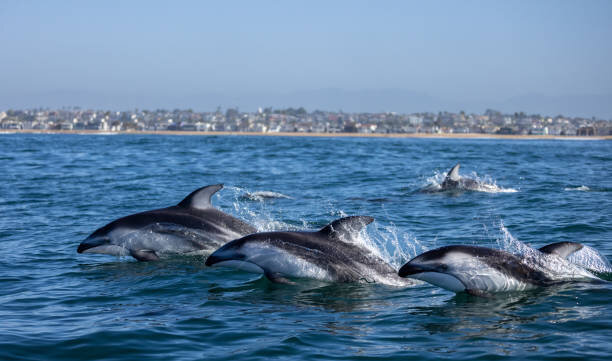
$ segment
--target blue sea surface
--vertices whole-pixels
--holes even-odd
[[[175,204],[196,188],[222,182],[226,187],[213,197],[215,207],[254,224],[260,230],[317,229],[344,215],[370,215],[377,220],[366,228],[367,241],[396,268],[422,251],[449,244],[468,244],[502,248],[515,241],[538,247],[557,241],[582,242],[612,260],[612,141],[344,138],[236,136],[86,135],[0,134],[0,360],[194,360],[263,360],[276,359],[307,360],[433,360],[490,360],[508,358],[527,360],[609,360],[612,356],[612,288],[609,283],[564,285],[481,298],[451,292],[423,283],[409,288],[376,283],[335,284],[301,280],[295,285],[276,285],[259,275],[230,269],[205,267],[205,256],[171,257],[158,262],[141,263],[127,257],[75,253],[79,242],[97,228],[121,216]],[[461,174],[496,183],[499,192],[423,193],[421,189],[439,182],[454,163],[462,162]],[[245,196],[258,192],[274,192],[263,198]]]

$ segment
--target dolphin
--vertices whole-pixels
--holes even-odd
[[[229,242],[210,255],[206,261],[206,266],[225,266],[256,273],[263,273],[270,281],[278,283],[293,283],[286,278],[307,278],[330,282],[383,282],[391,280],[399,284],[405,284],[390,265],[373,253],[350,242],[351,236],[373,221],[373,218],[365,216],[352,216],[335,220],[318,231],[284,232],[273,232],[257,233]]]
[[[571,242],[559,242],[542,247],[531,256],[520,257],[504,251],[479,246],[459,245],[447,246],[428,251],[414,258],[400,268],[398,276],[422,280],[450,291],[457,292],[465,292],[475,295],[485,295],[497,292],[518,291],[567,282],[576,282],[583,281],[592,282],[601,280],[589,272],[572,264],[565,260],[571,254],[583,248],[583,244]]]
[[[459,176],[460,163],[458,163],[449,170],[443,182],[438,186],[429,186],[422,190],[424,192],[434,192],[457,191],[477,191],[494,192],[502,190],[494,184],[485,183],[468,177]]]
[[[215,209],[211,204],[211,196],[224,187],[222,184],[204,186],[194,191],[175,206],[133,214],[116,220],[98,229],[81,242],[77,249],[77,253],[99,253],[120,256],[130,255],[140,261],[149,261],[158,260],[161,254],[182,254],[196,252],[210,253],[215,249],[232,240],[257,231],[254,227],[232,216]]]
[[[441,186],[443,190],[458,189],[466,189],[470,190],[477,189],[479,185],[477,181],[470,178],[465,177],[461,177],[459,174],[460,163],[456,163],[447,174]]]

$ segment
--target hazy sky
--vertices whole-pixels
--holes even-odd
[[[485,104],[522,107],[521,99],[569,102],[581,99],[591,105],[594,115],[612,118],[612,1],[229,1],[21,1],[1,0],[0,5],[0,108],[73,105],[120,108],[192,107],[197,110],[208,110],[214,102],[234,102],[246,111],[259,102],[261,106],[297,105],[299,95],[309,107],[317,107],[317,99],[326,99],[325,107],[334,106],[334,94],[339,95],[337,108],[381,107],[369,94],[382,92],[398,99],[383,107],[419,107],[415,99],[422,99],[423,108],[442,107],[483,111]]]

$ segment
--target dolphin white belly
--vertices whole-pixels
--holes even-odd
[[[465,287],[461,281],[455,277],[451,275],[443,273],[435,272],[425,272],[410,276],[412,278],[424,281],[447,290],[455,292],[460,292],[465,291]]]
[[[236,264],[229,264],[225,261],[217,264],[241,269],[247,271],[249,266],[243,264],[250,263],[256,267],[251,269],[262,269],[256,273],[268,272],[281,274],[289,277],[298,278],[307,278],[316,279],[324,281],[334,281],[327,271],[312,263],[298,257],[277,247],[263,244],[249,244],[244,247],[243,252],[249,256],[243,261],[234,261]]]

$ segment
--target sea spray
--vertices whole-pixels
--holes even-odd
[[[519,240],[513,236],[510,232],[505,226],[502,220],[499,220],[498,226],[501,234],[501,238],[497,238],[496,241],[499,248],[513,254],[520,255],[532,254],[535,250]]]
[[[299,228],[288,223],[277,220],[267,206],[265,202],[251,202],[245,201],[244,194],[250,193],[246,189],[234,186],[225,187],[232,192],[231,200],[233,208],[237,216],[252,224],[259,232],[263,232],[281,230],[299,230]]]
[[[499,226],[501,237],[497,241],[501,249],[518,256],[522,258],[522,262],[549,275],[553,279],[561,281],[566,280],[589,280],[598,279],[589,270],[604,273],[609,273],[612,269],[608,260],[593,248],[586,246],[566,259],[554,255],[543,253],[538,250],[531,247],[517,239],[513,236],[500,219]]]
[[[608,259],[597,250],[585,244],[584,247],[578,251],[570,255],[567,259],[569,261],[584,268],[594,272],[604,278],[609,279],[612,272],[612,266]]]

